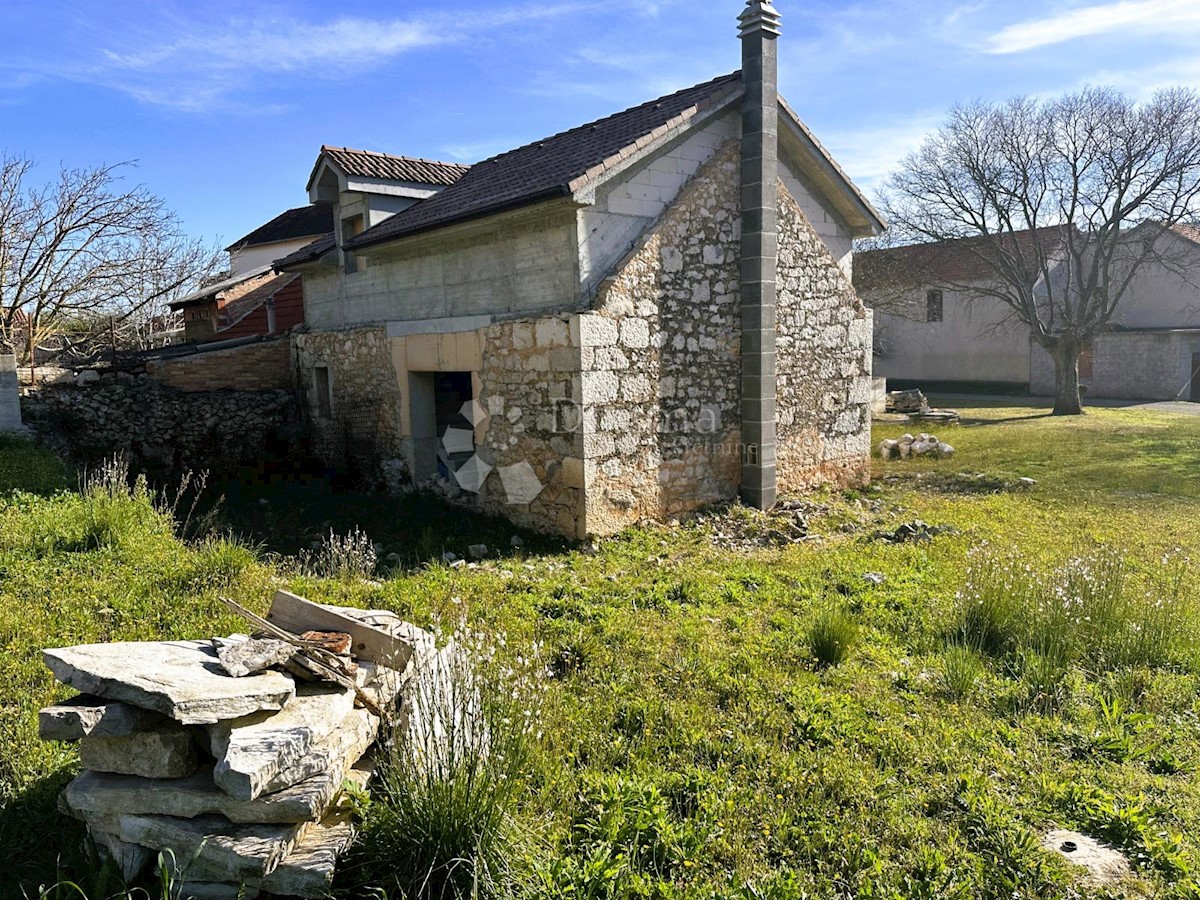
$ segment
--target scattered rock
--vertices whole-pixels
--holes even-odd
[[[875,572],[867,572],[862,576],[865,581],[874,585],[882,585],[886,580],[883,574]]]
[[[197,770],[197,759],[191,731],[171,724],[149,731],[143,731],[123,736],[86,736],[79,741],[80,762],[85,769],[156,779],[187,777]]]
[[[913,543],[920,543],[928,541],[938,536],[960,534],[959,530],[951,526],[931,526],[920,519],[912,522],[902,524],[892,531],[878,530],[871,536],[876,540],[894,544]]]
[[[1025,489],[1030,489],[1038,483],[1035,479],[1028,477],[1022,477],[1017,480],[1020,486]]]
[[[396,552],[388,553],[385,559],[387,563],[393,566],[399,566],[402,562],[402,556]]]
[[[225,673],[211,643],[202,641],[179,641],[175,642],[120,642],[44,650],[43,658],[58,680],[84,692],[150,709],[184,724],[210,724],[264,710],[278,710],[295,695],[295,684],[290,676],[271,671],[243,678],[231,678]]]
[[[39,737],[45,741],[75,741],[90,735],[101,737],[118,737],[167,724],[170,720],[160,714],[134,706],[85,694],[75,697],[56,705],[42,709],[39,713]]]
[[[468,547],[468,554],[472,559],[479,560],[486,558],[489,551],[487,545],[482,543],[480,544],[473,544]]]
[[[441,558],[442,562],[447,563],[452,563],[458,560],[457,554],[447,551],[442,554]]]
[[[510,539],[509,543],[511,547],[516,548],[520,548],[524,546],[524,542],[522,538],[518,535],[513,535]]]

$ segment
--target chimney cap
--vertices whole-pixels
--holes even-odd
[[[773,36],[779,36],[781,32],[781,16],[769,0],[748,0],[746,8],[739,17],[740,28],[739,37],[743,38],[761,31]]]

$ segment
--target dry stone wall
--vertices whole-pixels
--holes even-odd
[[[114,454],[128,455],[137,468],[155,474],[175,474],[190,469],[220,475],[234,474],[239,467],[290,454],[301,441],[295,392],[285,390],[184,392],[155,382],[149,376],[118,373],[84,385],[45,385],[21,398],[26,422],[54,449],[77,462],[90,465]]]
[[[343,469],[365,483],[398,490],[409,483],[409,466],[400,453],[400,386],[392,363],[390,345],[385,326],[338,331],[313,331],[295,335],[295,353],[305,413],[310,425],[316,455],[327,463]],[[316,369],[325,368],[329,381],[318,385]],[[318,395],[327,389],[324,400]]]
[[[872,330],[871,315],[789,191],[780,185],[778,298],[777,303],[777,474],[780,492],[796,491],[827,483],[843,486],[859,486],[869,479]]]

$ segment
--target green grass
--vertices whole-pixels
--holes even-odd
[[[1082,829],[1122,846],[1136,861],[1139,882],[1127,896],[1196,897],[1200,863],[1200,669],[1194,656],[1195,569],[1180,563],[1168,579],[1161,560],[1200,559],[1200,418],[1144,411],[1094,410],[1081,419],[1053,420],[1028,407],[995,405],[966,409],[964,425],[938,434],[958,449],[953,460],[875,463],[876,485],[863,492],[819,497],[829,510],[809,516],[813,541],[754,553],[721,549],[707,523],[635,529],[589,552],[527,541],[527,552],[508,548],[509,527],[435,509],[398,516],[396,501],[296,485],[227,490],[227,514],[241,538],[181,542],[151,497],[62,494],[0,493],[0,853],[14,863],[0,873],[0,897],[55,880],[57,857],[67,877],[89,877],[78,830],[53,812],[53,795],[77,765],[73,750],[36,741],[36,709],[62,695],[40,663],[40,647],[97,640],[202,637],[243,627],[221,610],[218,591],[260,610],[276,585],[325,601],[391,608],[421,624],[469,622],[473,629],[506,636],[509,653],[531,653],[549,672],[536,743],[510,810],[522,839],[501,842],[521,891],[551,898],[1011,898],[1105,896],[1074,889],[1068,869],[1037,847],[1039,834],[1052,825]],[[363,840],[345,864],[336,889],[345,897],[364,897],[372,886],[401,896],[382,872],[401,858],[390,841],[422,834],[418,805],[394,782],[364,810]],[[373,579],[320,576],[288,556],[330,530],[347,535],[356,524],[406,564],[376,569]],[[443,548],[461,552],[477,533],[505,554],[476,567],[453,569],[435,562]],[[895,545],[871,537],[917,518],[956,529],[927,542]],[[1045,605],[1057,587],[1087,596],[1097,619],[1063,618]],[[0,471],[55,471],[51,460],[7,461],[29,448],[0,447]],[[824,633],[851,647],[839,660],[821,658],[813,638]],[[719,530],[755,533],[760,517],[737,509]],[[1109,568],[1091,581],[1080,576],[1081,558]],[[964,597],[991,597],[974,620]],[[884,423],[874,438],[897,437],[905,426]],[[1156,595],[1179,615],[1157,619]],[[1158,639],[1140,644],[1132,638],[1156,627]],[[1022,475],[1038,479],[1032,490],[1016,489]],[[1031,569],[1018,579],[1010,558]],[[456,836],[469,826],[446,819]]]

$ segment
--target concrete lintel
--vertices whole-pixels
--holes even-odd
[[[454,333],[473,331],[492,325],[497,321],[497,317],[492,315],[475,315],[419,320],[386,322],[387,338],[397,338],[412,335]]]

